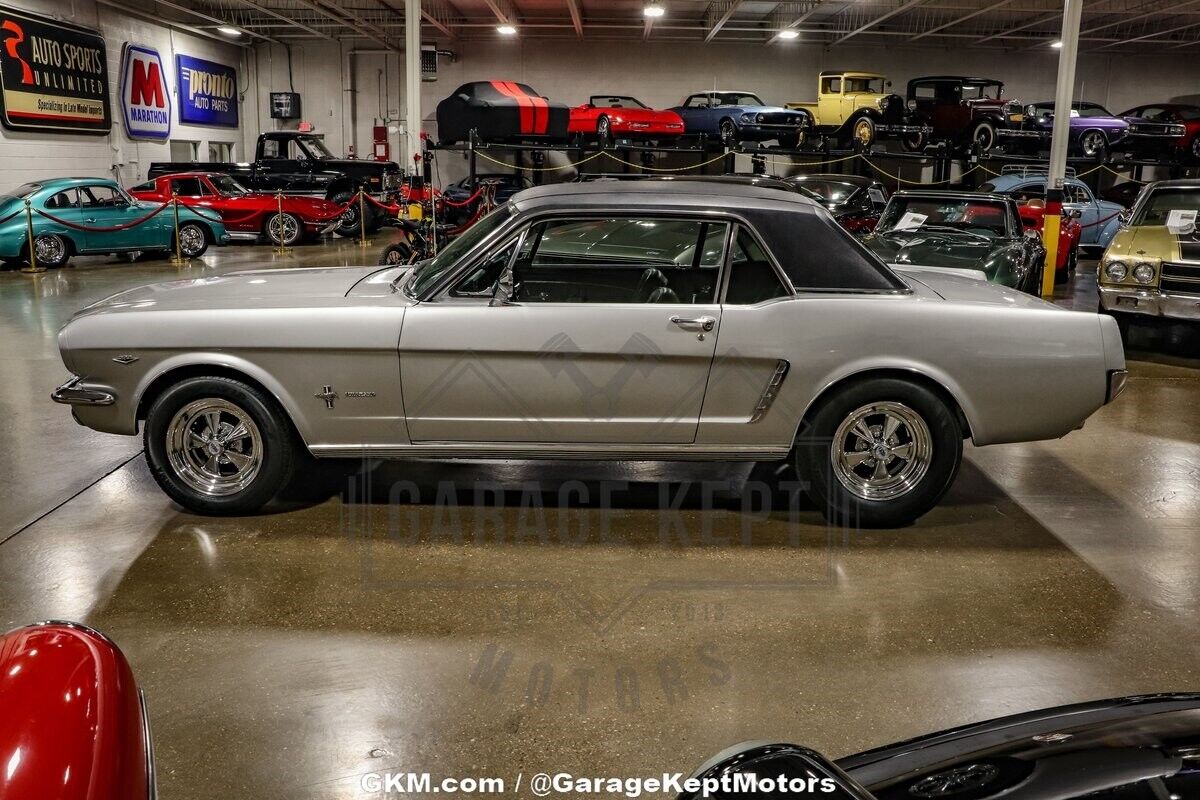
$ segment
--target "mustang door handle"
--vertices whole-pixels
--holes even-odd
[[[704,331],[708,332],[714,329],[717,320],[713,317],[707,316],[696,318],[684,318],[677,316],[672,316],[669,321],[674,324],[683,327],[699,327]]]

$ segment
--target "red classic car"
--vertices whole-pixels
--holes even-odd
[[[1200,106],[1195,105],[1162,103],[1139,106],[1124,112],[1121,116],[1143,117],[1154,122],[1180,124],[1185,127],[1184,135],[1174,140],[1173,144],[1179,154],[1185,159],[1195,163],[1200,163]]]
[[[596,137],[601,146],[607,146],[614,139],[624,137],[653,139],[676,138],[684,134],[684,124],[682,119],[675,111],[651,109],[633,97],[614,95],[596,95],[590,97],[587,103],[570,109],[568,133]]]
[[[1064,212],[1060,226],[1059,242],[1057,248],[1055,281],[1060,282],[1065,281],[1074,270],[1077,262],[1080,242],[1082,234],[1082,226],[1078,217],[1078,212]],[[1044,200],[1034,199],[1019,204],[1018,209],[1024,229],[1042,232],[1044,225]]]
[[[207,208],[219,214],[232,238],[253,239],[264,237],[274,244],[293,245],[336,226],[338,204],[320,198],[286,195],[282,199],[282,216],[278,197],[268,193],[252,193],[231,176],[217,173],[189,172],[161,176],[128,190],[136,198],[161,202],[170,202],[174,191],[178,193],[181,202],[204,214]]]
[[[153,754],[144,702],[127,660],[111,640],[86,626],[69,622],[48,622],[14,630],[0,637],[0,704],[4,721],[0,728],[0,797],[21,800],[56,798],[60,800],[151,800],[155,795]]]

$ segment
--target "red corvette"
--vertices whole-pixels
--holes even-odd
[[[602,146],[607,146],[614,138],[627,137],[659,139],[680,137],[685,132],[682,118],[673,111],[651,109],[633,97],[610,95],[597,95],[589,98],[587,103],[570,109],[568,133],[596,137]]]
[[[1077,261],[1082,231],[1082,226],[1078,218],[1064,213],[1060,226],[1060,230],[1056,261],[1056,282],[1064,281],[1074,269]],[[1042,231],[1044,226],[1044,202],[1038,198],[1019,204],[1018,208],[1023,228],[1029,230]]]
[[[232,238],[258,238],[262,236],[274,244],[292,245],[323,232],[335,225],[338,205],[320,198],[289,195],[283,195],[281,218],[277,196],[266,193],[252,193],[231,176],[217,173],[192,172],[165,175],[131,188],[129,193],[139,199],[161,202],[170,202],[173,192],[177,192],[181,202],[197,209],[203,214],[207,208],[219,214]]]
[[[0,637],[0,707],[3,711],[3,723],[0,727],[0,797],[13,800],[56,798],[60,800],[151,800],[155,795],[153,754],[144,703],[127,660],[111,640],[86,626],[69,622],[51,622],[15,629]]]

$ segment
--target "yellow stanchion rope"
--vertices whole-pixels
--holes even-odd
[[[672,168],[661,168],[644,166],[633,162],[630,162],[620,158],[608,151],[602,151],[597,155],[603,155],[619,163],[638,168],[651,172],[682,172],[695,169],[715,163],[725,158],[726,154],[719,155],[707,161],[682,167]]]
[[[901,178],[900,176],[891,174],[879,167],[867,158],[860,154],[859,156],[871,169],[900,184],[911,185],[923,185],[927,186],[947,184],[954,182],[957,179],[951,178],[939,181],[913,181]],[[963,172],[958,179],[965,177],[980,168],[977,164],[976,166]]]

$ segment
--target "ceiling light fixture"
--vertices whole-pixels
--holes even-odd
[[[793,29],[787,28],[789,29],[784,29],[778,32],[778,38],[786,40],[795,40],[800,36],[799,32]]]
[[[216,28],[218,32],[231,37],[239,37],[242,35],[242,31],[232,26],[223,25]]]
[[[643,9],[644,16],[648,18],[662,18],[665,14],[665,8],[659,4],[658,0],[652,0]]]
[[[1055,49],[1060,49],[1064,46],[1062,41],[1053,41],[1049,46]]]
[[[504,24],[498,25],[496,29],[498,33],[508,36],[515,35],[517,32],[517,28],[511,24],[506,23]]]

